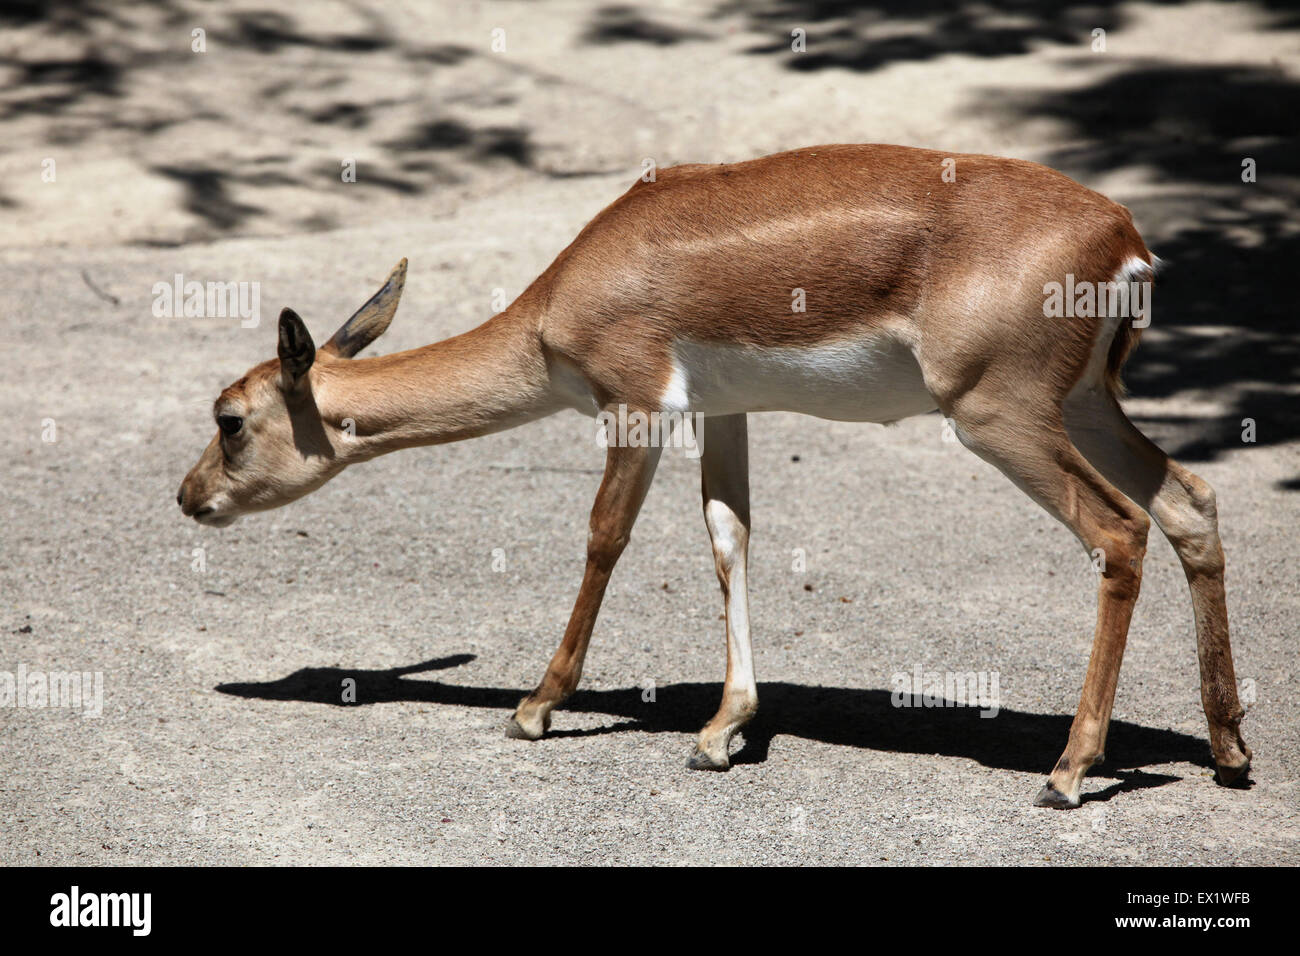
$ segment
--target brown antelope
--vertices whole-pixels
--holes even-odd
[[[1120,369],[1146,323],[1113,314],[1046,317],[1045,294],[1051,283],[1104,284],[1151,278],[1155,263],[1125,208],[1043,166],[1016,160],[879,145],[806,148],[737,164],[678,166],[639,183],[603,210],[509,308],[469,332],[417,349],[378,357],[354,358],[388,328],[404,284],[405,259],[380,290],[318,350],[299,315],[286,308],[279,317],[278,354],[223,391],[213,406],[218,432],[180,487],[183,514],[220,527],[242,514],[277,507],[313,491],[347,466],[394,450],[482,436],[570,408],[594,415],[613,408],[702,414],[702,503],[725,603],[727,663],[721,708],[699,735],[690,768],[727,769],[730,739],[757,711],[746,587],[749,531],[747,412],[783,410],[831,419],[886,423],[939,409],[965,446],[992,464],[1072,532],[1100,562],[1098,612],[1092,653],[1066,748],[1035,801],[1040,807],[1077,807],[1084,775],[1103,753],[1131,613],[1138,596],[1150,515],[1173,544],[1189,581],[1198,640],[1202,699],[1220,783],[1244,780],[1251,755],[1238,730],[1242,718],[1230,649],[1214,491],[1149,441],[1120,410]],[[506,733],[533,741],[548,731],[552,710],[576,688],[602,597],[654,475],[661,448],[611,445],[590,520],[585,573],[564,636],[539,686],[518,705]],[[791,310],[796,290],[805,296],[803,312]]]

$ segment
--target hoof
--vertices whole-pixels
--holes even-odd
[[[1072,799],[1049,784],[1041,789],[1034,800],[1034,806],[1056,809],[1074,809],[1080,806],[1079,798]]]
[[[541,727],[536,729],[529,729],[520,724],[516,717],[512,716],[507,723],[504,731],[505,737],[510,739],[531,740],[537,740],[545,733],[545,727]]]
[[[729,769],[729,759],[725,756],[720,759],[716,758],[697,748],[689,757],[686,765],[688,769],[696,770],[725,771]]]
[[[1216,780],[1221,786],[1241,788],[1249,783],[1250,760],[1248,759],[1243,763],[1236,766],[1229,766],[1216,764]]]

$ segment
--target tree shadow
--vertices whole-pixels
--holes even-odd
[[[52,117],[81,106],[88,100],[102,96],[111,100],[123,97],[123,81],[132,69],[145,65],[149,57],[131,41],[132,25],[111,0],[21,0],[0,5],[0,26],[12,32],[0,65],[13,70],[12,80],[0,91],[0,121],[28,114]],[[185,16],[183,9],[170,0],[158,0],[153,12],[159,23],[173,22]],[[59,56],[47,57],[44,46],[29,39],[41,35],[58,38]],[[67,49],[81,41],[79,55],[68,55]],[[107,35],[120,35],[122,43],[105,43]]]
[[[942,0],[764,0],[726,0],[714,9],[714,17],[743,15],[750,31],[770,35],[772,40],[750,47],[746,52],[758,55],[782,55],[785,68],[802,72],[833,68],[870,72],[903,62],[920,62],[955,54],[987,58],[1028,54],[1046,42],[1090,48],[1097,28],[1110,33],[1127,26],[1135,10],[1127,0],[1096,0],[1075,4],[1044,0],[1006,0],[996,4]],[[1300,11],[1291,0],[1258,0],[1254,5],[1266,13],[1267,29],[1282,30],[1300,28]],[[804,30],[805,45],[801,53],[792,49],[792,30]],[[1183,0],[1145,0],[1145,6],[1177,6]]]
[[[623,5],[601,7],[596,12],[580,38],[580,42],[599,45],[606,45],[628,42],[646,43],[659,46],[668,46],[690,39],[708,39],[709,35],[648,19],[635,7]]]
[[[176,206],[200,221],[178,238],[175,218],[157,217],[158,229],[132,239],[135,244],[174,244],[254,231],[281,231],[291,222],[349,221],[339,210],[366,209],[366,189],[408,196],[436,191],[512,165],[540,174],[532,132],[526,125],[478,120],[485,108],[512,109],[512,95],[501,92],[489,104],[464,91],[501,85],[525,67],[456,43],[439,43],[404,28],[403,15],[377,4],[348,4],[347,16],[323,25],[290,8],[212,9],[196,23],[191,5],[164,0],[150,4],[123,4],[105,0],[52,0],[0,6],[0,21],[12,29],[11,41],[0,54],[0,123],[12,120],[11,140],[114,152],[135,164],[143,175],[167,178],[185,187]],[[223,95],[222,70],[253,78],[258,92],[255,112],[240,108],[250,90]],[[392,96],[369,97],[354,82],[358,76],[397,76]],[[356,180],[341,180],[339,164],[356,155],[366,156]],[[266,164],[267,137],[294,145]],[[272,187],[289,187],[304,201],[296,207],[285,190],[263,199]],[[324,195],[342,181],[360,187]],[[203,26],[202,49],[191,31]],[[443,90],[431,110],[430,90]],[[222,137],[223,129],[239,129],[241,135]]]
[[[16,95],[8,96],[0,107],[0,121],[26,114],[47,115],[57,113],[73,105],[86,95],[113,98],[121,96],[120,84],[124,69],[94,51],[78,58],[42,59],[26,59],[17,54],[0,57],[0,65],[15,70],[15,80],[11,88]]]
[[[300,30],[292,17],[278,10],[243,10],[230,13],[229,22],[216,31],[216,37],[225,43],[253,50],[263,54],[274,54],[286,47],[294,46],[348,53],[369,53],[394,45],[395,41],[385,21],[378,15],[361,7],[354,7],[355,11],[366,16],[368,28],[365,32],[322,36]]]
[[[863,4],[847,0],[774,0],[756,5],[742,0],[731,0],[716,9],[716,16],[743,14],[751,31],[770,34],[773,40],[749,48],[746,52],[763,55],[783,55],[786,68],[802,72],[831,68],[869,72],[900,62],[919,62],[954,53],[989,58],[1030,53],[1036,44],[1047,42],[1088,44],[1093,29],[1116,30],[1124,23],[1123,0],[1102,0],[1082,5],[1056,3],[1051,0],[1018,0],[998,4],[946,2],[942,0],[869,0]],[[802,53],[792,50],[791,30],[804,30],[806,46]]]
[[[384,146],[399,153],[433,151],[457,151],[461,154],[480,160],[505,159],[525,167],[533,166],[534,148],[528,131],[521,127],[490,126],[474,128],[462,122],[445,118],[416,125],[398,138],[384,142]]]
[[[941,754],[974,760],[989,768],[1043,773],[1055,763],[1067,738],[1072,718],[1068,715],[1042,715],[1002,708],[994,718],[982,718],[978,709],[961,707],[895,708],[890,691],[770,682],[760,684],[761,714],[743,731],[744,745],[732,758],[735,764],[764,763],[776,735],[789,735],[833,745],[896,753]],[[221,693],[250,699],[299,701],[337,706],[358,706],[408,701],[499,710],[504,720],[528,691],[520,688],[479,687],[411,679],[411,675],[469,664],[475,655],[459,654],[397,669],[369,670],[334,667],[302,669],[276,681],[225,683],[214,688]],[[576,692],[565,705],[565,710],[608,715],[617,721],[597,728],[551,730],[553,738],[596,736],[629,731],[694,735],[718,706],[722,687],[713,683],[680,683],[657,687],[651,702],[640,688]],[[1212,768],[1206,741],[1186,734],[1114,720],[1109,731],[1110,759],[1099,773],[1122,778],[1114,793],[1178,780],[1165,774],[1119,774],[1110,771],[1178,761]],[[344,702],[345,680],[355,681],[355,703]]]
[[[222,231],[234,230],[249,217],[263,211],[257,207],[236,201],[230,194],[229,184],[236,180],[228,171],[203,165],[187,166],[158,165],[152,168],[155,172],[181,184],[185,190],[183,205],[186,210],[206,221],[212,228]]]

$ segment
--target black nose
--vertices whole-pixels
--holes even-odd
[[[184,491],[183,486],[178,492],[176,499],[178,506],[184,508]]]

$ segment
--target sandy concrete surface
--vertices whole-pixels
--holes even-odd
[[[0,863],[1280,864],[1300,862],[1297,629],[1300,575],[1296,304],[1300,19],[1274,3],[1018,4],[1014,16],[982,7],[791,3],[613,6],[566,3],[228,5],[65,3],[19,9],[7,27],[0,111],[0,346],[8,360],[0,382],[0,671],[100,673],[103,715],[51,707],[0,707]],[[1212,781],[1187,589],[1171,547],[1153,534],[1103,766],[1089,776],[1078,812],[1035,810],[1030,801],[1064,745],[1088,657],[1095,604],[1094,575],[1072,536],[924,415],[888,429],[775,414],[752,417],[751,598],[761,709],[725,775],[684,769],[695,733],[717,708],[725,662],[721,610],[692,462],[669,452],[606,599],[581,689],[538,743],[504,739],[502,725],[556,647],[582,572],[587,513],[604,461],[588,420],[569,414],[469,443],[405,452],[353,469],[294,506],[215,531],[180,516],[175,489],[213,431],[209,404],[222,387],[274,352],[274,315],[292,305],[322,341],[406,255],[411,269],[397,320],[372,351],[410,348],[475,326],[537,275],[585,222],[639,176],[643,162],[728,161],[830,141],[891,142],[1043,160],[1130,206],[1150,246],[1170,262],[1151,328],[1128,371],[1134,419],[1218,489],[1237,673],[1250,702],[1243,735],[1255,751],[1252,789],[1223,789]],[[997,673],[1000,712],[891,706],[894,675],[915,671]],[[261,319],[155,316],[154,285],[174,277],[259,284]],[[790,51],[793,29],[806,31],[807,52]]]

